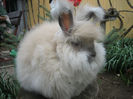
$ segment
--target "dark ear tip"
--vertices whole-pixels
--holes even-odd
[[[53,0],[49,0],[49,3],[53,2],[51,1]]]
[[[89,20],[94,17],[95,17],[95,13],[93,12],[89,12],[86,16],[87,20]]]

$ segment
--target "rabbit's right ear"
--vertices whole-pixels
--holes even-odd
[[[73,27],[74,22],[73,21],[73,16],[71,10],[68,10],[68,11],[61,13],[61,15],[59,17],[58,21],[60,26],[62,30],[66,35],[70,35]]]
[[[82,6],[78,9],[76,18],[78,19],[76,20],[84,21],[82,20],[87,21],[89,21],[87,20],[93,19],[95,23],[96,22],[98,22],[96,21],[100,22],[104,20],[105,12],[103,8],[99,7],[94,7],[87,5],[83,6]]]

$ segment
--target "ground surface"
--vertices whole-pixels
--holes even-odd
[[[98,78],[100,82],[99,83],[100,88],[98,98],[96,99],[133,99],[133,85],[129,86],[125,85],[125,83],[120,79],[121,78],[117,76],[112,74],[113,73],[102,73],[104,74],[100,74]]]
[[[115,75],[111,73],[104,72],[104,73],[99,74],[98,76],[99,92],[98,97],[95,99],[133,99],[133,85],[128,86],[126,85],[125,84],[120,78],[120,77]],[[5,52],[0,52],[0,72],[4,70],[4,73],[6,70],[9,74],[13,75],[14,73],[14,71],[13,58],[9,56],[9,52],[7,51]],[[3,59],[4,56],[4,61]],[[42,99],[44,98],[39,98]]]

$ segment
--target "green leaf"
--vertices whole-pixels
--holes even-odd
[[[41,5],[39,5],[39,7],[44,9],[47,13],[51,13],[50,12],[45,6]]]

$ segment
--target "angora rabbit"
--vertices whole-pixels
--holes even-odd
[[[103,40],[104,36],[102,29],[98,26],[92,21],[86,20],[79,20],[73,16],[73,14],[71,10],[67,10],[64,12],[60,13],[58,20],[58,22],[45,22],[41,25],[38,26],[27,33],[24,38],[20,44],[18,51],[16,62],[17,62],[16,73],[17,71],[17,78],[22,88],[23,88],[28,91],[33,91],[37,93],[39,93],[46,97],[56,99],[70,99],[75,96],[78,96],[81,92],[85,90],[87,86],[93,82],[96,78],[97,74],[103,67],[103,65],[105,61],[105,50],[102,43],[98,42],[102,40]],[[89,15],[89,11],[88,14],[85,15]]]

